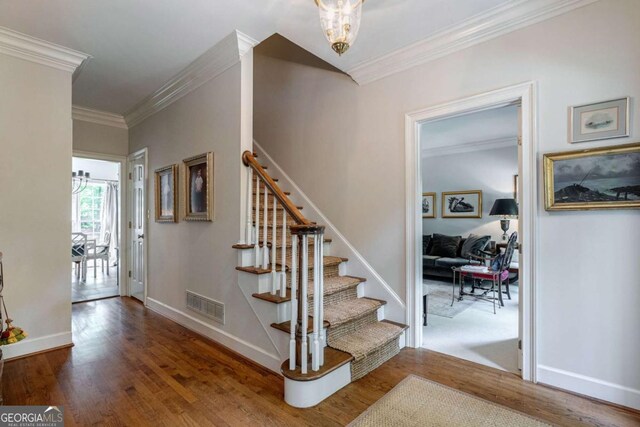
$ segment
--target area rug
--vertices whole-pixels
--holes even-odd
[[[389,392],[348,425],[353,427],[384,426],[494,426],[522,427],[529,426],[546,426],[550,425],[529,416],[471,395],[414,375],[410,375],[397,385]]]
[[[452,297],[452,285],[437,281],[428,280],[424,280],[423,283],[428,286],[429,291],[427,315],[435,315],[448,318],[453,318],[467,309],[476,301],[475,298],[467,297],[461,301],[458,301],[457,297],[458,293],[458,289],[456,286],[456,298],[453,305],[451,305]]]

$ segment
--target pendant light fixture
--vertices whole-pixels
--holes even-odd
[[[319,10],[320,20],[322,29],[333,50],[340,55],[344,54],[350,47],[356,39],[360,25],[363,1],[365,0],[315,0]]]

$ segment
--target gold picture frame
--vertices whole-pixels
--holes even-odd
[[[423,192],[421,198],[422,214],[422,218],[436,218],[436,201],[437,197],[435,192]]]
[[[183,209],[185,221],[212,221],[214,217],[214,155],[211,151],[200,155],[191,157],[183,160],[184,180],[184,205]]]
[[[640,143],[565,152],[549,153],[543,156],[543,161],[545,188],[545,209],[549,211],[558,210],[584,210],[609,209],[640,208]]]
[[[442,192],[441,199],[441,206],[442,218],[482,218],[482,190],[469,190],[465,191],[456,191]],[[465,197],[469,198],[465,202]]]
[[[160,223],[177,222],[178,214],[177,215],[178,205],[177,191],[178,185],[178,174],[179,166],[175,164],[164,167],[155,170],[155,221]]]

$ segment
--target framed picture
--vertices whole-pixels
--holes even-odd
[[[436,213],[436,193],[432,192],[426,192],[422,194],[422,204],[421,202],[422,210],[422,218],[435,218],[436,216],[435,211]]]
[[[184,219],[187,221],[212,221],[214,209],[214,156],[212,152],[211,152],[188,158],[183,160],[185,175],[185,188]]]
[[[546,210],[579,210],[602,209],[640,208],[640,143],[560,153],[544,154],[545,206]]]
[[[629,97],[584,105],[570,107],[570,111],[569,142],[572,143],[615,138],[625,137],[629,136]]]
[[[442,205],[442,218],[482,218],[482,190],[471,190],[469,191],[465,191],[443,192],[441,201]]]
[[[178,165],[175,164],[155,170],[155,222],[177,222],[177,193],[178,171]]]

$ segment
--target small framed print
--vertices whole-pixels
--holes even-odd
[[[422,199],[421,203],[422,209],[422,218],[435,218],[436,216],[435,211],[436,213],[436,192],[426,192],[422,194]]]
[[[482,218],[482,190],[471,190],[469,191],[463,191],[443,192],[441,201],[442,205],[442,218]]]
[[[155,222],[177,222],[177,198],[178,166],[179,165],[175,164],[155,170]]]
[[[570,107],[569,143],[574,143],[615,138],[629,137],[629,109],[630,97],[624,97],[624,98],[578,106]]]
[[[185,176],[185,188],[184,219],[187,221],[213,221],[214,185],[214,156],[212,152],[208,152],[200,155],[185,159],[183,161]]]

